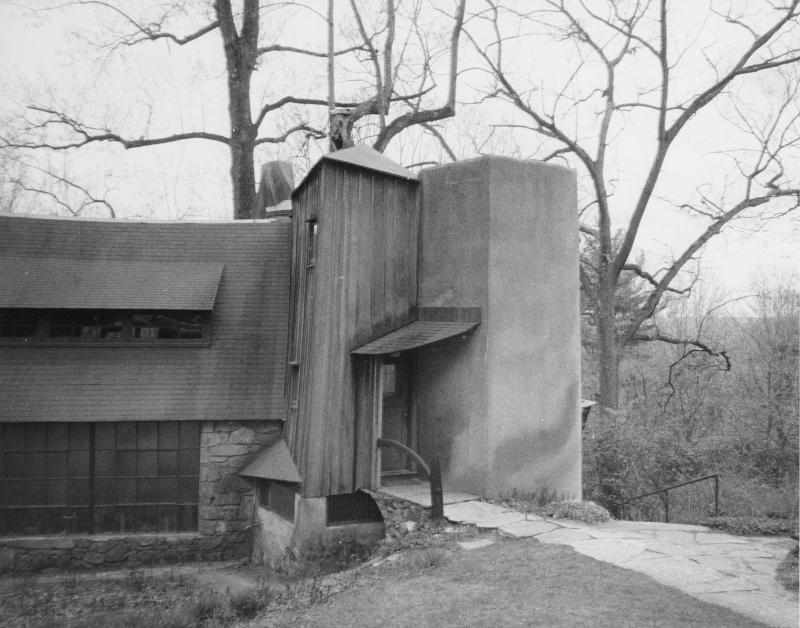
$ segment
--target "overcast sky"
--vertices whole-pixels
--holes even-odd
[[[4,86],[0,101],[1,115],[8,121],[32,103],[59,105],[74,114],[125,129],[128,135],[152,137],[173,132],[203,129],[228,133],[224,76],[219,40],[215,34],[184,47],[147,44],[116,55],[95,47],[110,25],[99,12],[85,8],[34,13],[29,6],[47,6],[50,2],[0,2],[0,83]],[[124,217],[152,219],[227,219],[231,214],[227,147],[210,142],[192,141],[167,146],[126,151],[118,146],[98,146],[50,157],[49,167],[65,169],[69,175],[89,183],[93,190],[109,196]],[[755,232],[746,226],[714,239],[702,257],[706,284],[735,293],[745,291],[756,273],[800,274],[800,220],[782,220]],[[736,144],[735,131],[721,110],[707,111],[674,147],[658,194],[674,199],[688,198],[693,188],[709,180],[722,187],[732,171],[720,169],[719,152]],[[667,209],[651,212],[643,225],[638,247],[654,268],[680,251],[701,229],[703,223]],[[648,145],[643,139],[650,130],[633,118],[620,133],[612,167],[618,170],[618,192],[612,200],[618,222],[628,215],[635,183],[642,177],[650,156]],[[516,41],[510,66],[522,77],[522,73],[555,83],[569,71],[568,61],[549,38],[532,36]],[[325,60],[304,66],[301,73],[290,64],[260,66],[254,97],[291,89],[297,94],[324,94]],[[324,49],[324,22],[312,14],[302,12],[264,26],[264,37],[280,36],[306,46]],[[449,124],[446,132],[463,156],[470,156],[471,142],[456,137],[459,130],[471,125],[477,135],[487,133],[485,124],[509,121],[514,117],[494,103],[478,107],[460,107],[457,119]],[[482,150],[510,152],[524,156],[537,156],[538,140],[531,133],[498,131]],[[406,165],[420,158],[420,148],[408,137],[394,143],[386,153]],[[708,36],[692,14],[676,12],[674,20],[684,40]],[[486,78],[479,70],[465,72],[458,98],[471,101]],[[259,160],[291,157],[300,178],[309,164],[285,146],[259,152]],[[735,54],[737,40],[721,35],[706,45],[712,53]],[[354,77],[340,68],[337,83],[340,97],[355,86]],[[464,40],[462,69],[474,68],[478,60]],[[432,143],[423,155],[439,159],[441,154]],[[690,85],[693,72],[684,70],[683,83]],[[796,160],[786,165],[799,175],[800,163]],[[317,157],[321,147],[312,149],[310,159]],[[315,3],[324,14],[326,2]],[[337,3],[337,10],[346,10],[346,3]],[[446,20],[439,24],[446,37]],[[639,81],[634,71],[631,88]],[[762,89],[754,82],[747,89]],[[275,120],[276,130],[285,121]],[[700,61],[694,61],[701,76]]]

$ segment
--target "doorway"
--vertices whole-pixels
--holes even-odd
[[[412,361],[406,356],[385,358],[381,367],[381,392],[382,396],[381,437],[397,441],[413,449],[416,449],[416,434],[411,391],[412,373]],[[381,452],[381,476],[392,476],[414,474],[415,464],[402,452],[389,448],[383,448]]]

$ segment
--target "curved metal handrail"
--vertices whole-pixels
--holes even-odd
[[[398,441],[386,438],[377,438],[377,445],[380,447],[384,447],[398,449],[412,458],[422,469],[429,479],[431,475],[431,469],[420,455],[409,447]]]
[[[396,449],[411,457],[425,473],[429,479],[431,496],[431,517],[434,519],[443,519],[443,490],[441,477],[440,462],[439,456],[434,456],[433,463],[430,467],[419,454],[412,449],[396,440],[385,438],[378,438],[376,442],[379,447],[384,447]]]

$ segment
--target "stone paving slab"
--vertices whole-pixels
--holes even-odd
[[[747,539],[742,537],[737,537],[732,535],[710,532],[699,534],[696,535],[696,542],[703,544],[731,544],[748,545]]]
[[[502,526],[499,529],[501,532],[517,538],[523,538],[535,536],[555,530],[558,526],[541,519],[536,520],[527,520],[519,521]]]
[[[559,526],[551,531],[542,533],[538,535],[538,539],[542,542],[553,544],[558,544],[571,545],[578,542],[590,540],[593,538],[588,531],[582,529],[564,528]]]
[[[430,485],[426,483],[420,483],[418,484],[407,484],[381,487],[380,491],[394,497],[412,502],[427,508],[431,507]],[[465,502],[470,502],[479,499],[478,496],[468,493],[452,491],[443,491],[443,501],[444,505]]]
[[[647,546],[645,541],[625,539],[611,541],[608,539],[593,539],[585,541],[581,541],[569,544],[577,551],[583,554],[602,561],[618,565],[623,565],[647,552]]]
[[[704,526],[689,524],[682,524],[659,522],[648,522],[617,520],[604,523],[597,527],[602,528],[627,529],[639,532],[650,531],[675,531],[698,532],[706,532],[710,529]]]
[[[688,583],[681,589],[691,594],[726,593],[749,591],[757,591],[761,588],[760,584],[746,577],[727,577],[712,581],[693,583]]]
[[[644,553],[640,555],[616,564],[644,573],[661,583],[680,588],[701,583],[718,582],[725,577],[716,570],[694,563],[688,559],[678,556],[668,556],[660,555],[656,558]]]
[[[481,519],[475,522],[475,525],[480,529],[501,529],[505,526],[526,522],[525,514],[517,512],[507,512]]]
[[[499,517],[499,516],[513,511],[506,508],[485,502],[473,501],[467,501],[448,505],[446,504],[444,508],[444,516],[449,520],[456,523],[463,523],[477,525],[481,521]]]
[[[798,628],[798,606],[796,600],[765,597],[763,591],[736,591],[720,593],[694,594],[698,599],[723,606],[773,626],[792,628]]]

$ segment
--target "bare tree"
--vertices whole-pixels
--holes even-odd
[[[112,51],[143,45],[190,46],[208,37],[219,37],[224,55],[228,105],[229,134],[199,130],[150,137],[133,137],[100,124],[89,122],[57,106],[30,105],[27,123],[21,135],[2,139],[6,146],[24,149],[70,150],[101,142],[111,142],[133,149],[190,140],[203,140],[226,145],[229,151],[234,213],[235,218],[256,218],[257,208],[254,154],[258,147],[267,144],[279,144],[298,134],[310,140],[327,138],[323,123],[307,108],[345,107],[353,110],[352,121],[378,115],[380,131],[374,145],[383,151],[394,136],[410,126],[453,115],[455,108],[456,61],[465,0],[458,1],[451,38],[451,67],[448,99],[444,106],[433,109],[423,108],[423,97],[434,90],[433,60],[425,55],[426,36],[420,24],[415,36],[423,45],[419,83],[411,94],[398,93],[398,76],[407,63],[404,53],[409,37],[395,37],[397,7],[392,0],[387,0],[384,10],[386,35],[383,50],[379,53],[373,43],[377,35],[366,30],[360,9],[352,2],[353,17],[358,23],[359,40],[339,50],[310,49],[274,41],[261,42],[262,23],[281,11],[303,12],[302,19],[331,20],[332,10],[328,16],[317,11],[311,3],[261,3],[257,0],[242,0],[240,8],[228,0],[215,0],[204,22],[201,10],[189,21],[184,14],[194,9],[187,2],[169,4],[154,19],[151,7],[142,6],[140,16],[125,11],[117,5],[100,0],[76,0],[54,7],[59,10],[99,10],[115,21],[114,40],[105,45]],[[268,96],[254,107],[253,77],[262,68],[285,67],[279,57],[304,60],[296,63],[323,63],[327,58],[330,74],[334,58],[352,57],[351,64],[367,63],[376,69],[365,100],[331,101],[330,95],[293,93]],[[267,119],[287,110],[293,108],[294,123],[282,125],[280,132],[269,135]],[[385,121],[392,102],[407,104],[407,110],[390,122]],[[293,29],[302,31],[302,20],[292,13]],[[197,25],[191,32],[179,32],[175,29],[190,23]],[[354,53],[364,50],[365,58],[354,58]],[[418,2],[412,10],[420,11]]]
[[[547,159],[561,158],[586,174],[591,196],[582,214],[581,232],[594,252],[581,267],[582,288],[591,299],[597,326],[599,362],[599,401],[608,409],[619,406],[619,366],[624,348],[635,342],[653,340],[684,344],[692,341],[659,335],[646,326],[667,294],[687,290],[681,276],[713,237],[734,221],[753,214],[765,216],[772,207],[778,215],[800,205],[797,173],[785,167],[784,160],[800,146],[798,131],[797,69],[800,53],[798,0],[767,4],[749,16],[730,8],[704,16],[703,30],[716,34],[728,27],[737,33],[717,48],[679,37],[672,29],[673,7],[669,9],[667,0],[591,3],[580,0],[544,0],[532,12],[527,4],[486,0],[484,9],[469,17],[468,36],[492,77],[485,96],[510,103],[521,122],[510,125],[541,138]],[[691,134],[691,122],[712,104],[732,94],[738,84],[783,71],[786,82],[783,91],[771,99],[770,115],[756,122],[740,108],[739,126],[748,133],[748,152],[735,156],[736,180],[718,194],[702,188],[692,197],[673,204],[706,222],[684,248],[658,271],[650,271],[631,259],[644,216],[663,211],[667,204],[656,194],[666,163],[677,138]],[[544,89],[544,80],[525,82],[530,73],[544,70],[533,59],[524,67],[512,46],[521,38],[545,33],[571,48],[572,68],[559,77],[560,86],[554,90]],[[624,153],[611,154],[620,133],[635,127],[640,148],[650,141],[651,154],[642,179],[631,192],[629,204],[621,208],[614,195],[622,185],[613,165],[632,158]],[[617,317],[620,287],[631,272],[648,288],[647,293],[623,325]],[[687,72],[700,77],[688,87]],[[612,224],[625,209],[621,227]],[[695,348],[712,350],[695,341]]]
[[[382,54],[376,49],[365,28],[361,13],[355,0],[350,0],[352,11],[372,68],[373,94],[358,104],[350,114],[353,124],[368,114],[378,117],[377,133],[372,146],[381,153],[393,138],[405,129],[415,125],[426,125],[455,115],[459,44],[465,12],[466,0],[457,0],[449,43],[449,70],[447,78],[447,97],[445,103],[437,107],[425,107],[423,99],[436,85],[432,70],[432,60],[436,53],[432,51],[424,30],[419,22],[421,4],[418,0],[413,5],[409,23],[413,25],[413,30],[409,30],[404,41],[397,41],[397,9],[394,0],[385,0],[385,35]],[[416,89],[402,100],[407,106],[407,110],[392,120],[387,120],[391,100],[397,89],[399,68],[405,65],[404,53],[408,46],[408,38],[412,35],[416,37],[422,56],[419,70],[414,78],[417,82]],[[399,54],[395,49],[397,43],[400,47]]]

